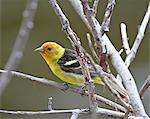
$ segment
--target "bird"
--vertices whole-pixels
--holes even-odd
[[[44,59],[53,73],[60,79],[65,82],[71,84],[79,86],[83,86],[85,85],[85,81],[84,77],[82,73],[81,67],[79,61],[77,59],[76,53],[72,50],[71,49],[63,48],[62,46],[55,42],[46,42],[43,44],[38,48],[33,51],[38,51]],[[94,82],[95,83],[103,85],[104,84],[100,78],[95,72],[94,69],[90,63],[88,63],[88,67],[92,78]]]
[[[43,43],[40,47],[37,48],[33,51],[39,52],[46,62],[51,70],[58,78],[67,83],[74,85],[81,86],[85,86],[85,81],[84,77],[82,73],[81,66],[78,60],[77,61],[77,56],[74,50],[73,50],[66,48],[63,47],[57,43],[50,41],[52,42],[47,42]],[[88,68],[92,79],[94,83],[102,85],[104,85],[103,81],[101,79],[94,69],[90,62],[86,62],[88,63]],[[112,85],[114,89],[115,89],[123,95],[126,95],[126,91],[120,87],[118,86],[120,85],[115,84],[111,81],[109,81]]]

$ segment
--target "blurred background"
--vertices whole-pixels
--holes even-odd
[[[53,97],[53,105],[54,109],[84,108],[88,107],[88,98],[75,93],[69,92],[64,92],[49,86],[35,82],[30,81],[15,77],[13,78],[0,98],[1,102],[0,109],[15,110],[47,110],[47,103],[49,97]],[[56,81],[61,82],[57,77],[52,74],[45,62],[38,53],[32,51],[46,41],[54,41],[58,43],[67,48],[71,48],[71,43],[67,40],[66,36],[62,30],[61,25],[57,17],[54,12],[49,5],[47,0],[39,0],[39,4],[37,12],[35,18],[34,23],[35,23],[31,33],[22,58],[17,70],[18,71],[33,75],[35,76],[48,78]],[[112,19],[110,27],[110,31],[108,35],[118,51],[121,49],[122,45],[120,31],[120,23],[122,22],[126,23],[130,45],[131,47],[138,31],[138,28],[142,20],[146,10],[147,10],[148,0],[117,0]],[[0,12],[1,10],[0,18],[1,22],[0,27],[0,69],[3,69],[6,63],[11,52],[21,23],[22,17],[22,13],[24,9],[26,4],[26,0],[0,0]],[[141,87],[148,74],[150,74],[150,24],[146,31],[143,42],[141,44],[138,52],[133,62],[130,67],[130,69],[137,83],[138,89]],[[70,19],[71,26],[80,38],[83,45],[90,53],[86,38],[86,33],[89,32],[85,25],[69,3],[68,0],[58,0],[59,3],[66,15]],[[60,119],[58,118],[64,119],[69,118],[69,114],[50,115],[40,116],[19,116],[3,114],[0,114],[0,118],[5,119],[51,119]],[[100,0],[97,15],[98,20],[102,22],[103,17],[107,2],[106,0]],[[144,94],[144,98],[143,102],[146,110],[150,116],[150,89]],[[112,96],[104,87],[100,86],[95,86],[98,93],[113,100],[115,99]],[[94,118],[89,115],[83,115],[79,117],[79,119],[90,118]],[[107,107],[105,104],[99,103],[100,107]],[[99,119],[105,117],[98,116]],[[124,57],[124,53],[122,56]]]

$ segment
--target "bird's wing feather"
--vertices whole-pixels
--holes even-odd
[[[81,67],[76,57],[77,57],[74,51],[69,49],[65,49],[64,55],[60,58],[58,62],[57,62],[63,71],[64,70],[66,72],[80,74],[82,74]],[[89,62],[88,67],[90,71],[91,76],[95,76],[96,73],[95,72],[91,64]]]

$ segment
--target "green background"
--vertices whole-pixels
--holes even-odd
[[[18,78],[14,78],[9,84],[1,97],[1,106],[0,108],[10,110],[47,110],[48,97],[53,97],[53,107],[57,109],[83,108],[88,107],[88,98],[79,95],[71,92],[64,92],[54,88],[38,83]],[[25,51],[18,67],[17,66],[17,71],[18,71],[33,75],[35,76],[48,78],[56,81],[61,82],[58,78],[51,73],[47,65],[38,53],[32,51],[46,41],[55,41],[65,47],[71,48],[71,44],[62,30],[61,25],[57,17],[52,9],[49,4],[47,0],[39,0],[39,4],[35,18],[34,23],[34,27],[31,32],[29,39],[25,48]],[[120,23],[122,22],[126,23],[130,45],[131,47],[138,31],[138,29],[147,8],[148,0],[117,0],[111,23],[110,28],[108,35],[118,51],[121,49],[122,45],[120,31]],[[1,0],[0,5],[1,14],[0,15],[1,25],[0,36],[0,68],[3,69],[12,50],[21,22],[22,17],[22,13],[24,9],[26,4],[26,0]],[[133,62],[130,67],[130,69],[136,81],[139,89],[150,72],[150,41],[150,26],[148,26],[143,41],[140,46],[139,50]],[[68,0],[58,0],[63,10],[70,21],[71,26],[80,38],[83,45],[89,52],[86,37],[86,33],[89,32],[85,25],[69,3]],[[34,116],[15,116],[11,115],[1,114],[0,118],[11,119],[27,119],[32,118],[48,119],[69,118],[70,115],[56,115]],[[97,16],[98,19],[101,23],[102,21],[105,9],[107,2],[106,0],[100,0]],[[150,89],[145,93],[143,102],[146,110],[150,116]],[[98,93],[107,97],[113,99],[109,92],[101,86],[96,85],[96,89]],[[80,116],[80,118],[94,118],[88,115],[83,115],[85,116]],[[107,107],[101,103],[99,103],[101,107]],[[99,119],[104,117],[98,116]]]

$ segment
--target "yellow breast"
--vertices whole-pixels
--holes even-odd
[[[51,65],[50,68],[55,75],[62,80],[66,82],[71,84],[80,86],[84,86],[84,81],[85,83],[83,75],[76,74],[67,72],[64,72],[56,62],[55,64]]]

